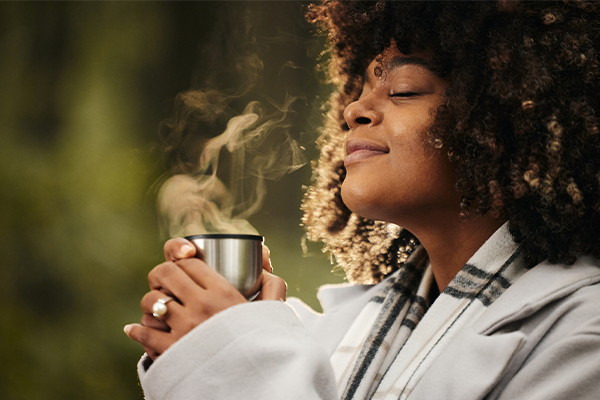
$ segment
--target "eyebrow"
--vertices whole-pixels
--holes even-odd
[[[416,65],[421,66],[433,72],[431,64],[420,58],[410,57],[405,57],[395,56],[384,66],[384,70],[389,71],[402,66],[409,65]]]
[[[431,72],[435,71],[431,64],[420,58],[414,57],[407,57],[395,56],[383,65],[383,69],[385,72],[389,72],[397,68],[408,65],[414,65],[423,67]],[[363,75],[363,82],[366,82],[368,77],[367,70]]]

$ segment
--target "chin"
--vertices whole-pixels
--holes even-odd
[[[342,199],[347,208],[351,210],[355,214],[361,217],[374,220],[382,220],[381,213],[377,211],[381,209],[375,204],[373,204],[373,200],[367,191],[353,190],[344,182],[342,185],[341,194]]]

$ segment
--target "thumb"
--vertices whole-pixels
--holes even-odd
[[[175,238],[167,241],[164,246],[164,253],[166,261],[175,261],[194,257],[198,253],[193,243],[183,238]]]
[[[281,278],[263,270],[262,275],[262,287],[257,300],[271,300],[284,301],[286,300],[287,286],[286,282]]]
[[[265,245],[263,243],[262,252],[262,258],[263,262],[262,265],[263,269],[272,274],[273,272],[273,268],[270,259],[270,252],[269,248]]]

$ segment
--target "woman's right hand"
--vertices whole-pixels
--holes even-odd
[[[263,271],[261,291],[255,300],[286,300],[287,284],[280,278],[273,274],[273,268],[270,259],[270,251],[267,246],[262,245],[262,263]],[[164,246],[165,261],[176,261],[188,258],[192,258],[196,256],[196,249],[191,242],[183,238],[175,238],[167,241]]]

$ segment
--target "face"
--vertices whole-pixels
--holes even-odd
[[[393,45],[385,54],[381,66],[383,73],[380,77],[375,76],[375,69],[379,64],[375,59],[369,66],[365,76],[362,92],[358,100],[349,105],[344,112],[344,117],[350,129],[346,138],[346,152],[345,165],[347,174],[342,186],[342,197],[346,205],[354,212],[366,218],[391,222],[411,230],[412,225],[442,218],[448,215],[459,216],[461,195],[454,189],[455,168],[447,159],[443,148],[439,149],[428,143],[427,133],[433,122],[437,108],[441,103],[449,82],[437,76],[426,67],[426,59],[415,55],[405,56]]]

